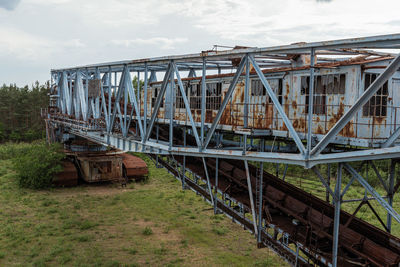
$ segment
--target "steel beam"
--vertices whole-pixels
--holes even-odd
[[[248,60],[246,60],[245,75],[245,79],[244,98],[244,128],[247,128],[248,126],[248,122],[249,104],[249,85],[250,79],[249,81],[250,71],[250,61]],[[248,59],[248,54],[247,57]]]
[[[354,116],[369,100],[384,84],[397,70],[400,66],[400,53],[396,57],[386,68],[375,80],[364,92],[361,96],[350,108],[339,120],[329,131],[317,145],[313,148],[311,152],[311,156],[315,156],[322,152],[323,150],[332,140],[349,122]]]
[[[147,132],[145,134],[144,142],[146,142],[148,140],[154,125],[154,123],[158,114],[159,109],[161,105],[161,100],[162,102],[165,93],[170,75],[172,71],[172,67],[171,63],[170,63],[164,77],[161,88],[160,93],[157,97],[153,112],[148,126],[147,128]]]
[[[253,196],[251,180],[250,181],[250,176],[248,164],[247,160],[244,161],[245,166],[246,174],[248,189],[250,203],[252,215],[253,220],[254,232],[255,236],[258,236],[258,232],[256,216],[254,200]]]
[[[313,116],[314,88],[314,74],[315,54],[315,49],[311,47],[310,68],[310,77],[309,82],[310,80],[309,87],[309,94],[308,99],[309,97],[308,110],[308,126],[307,141],[307,145],[306,158],[308,159],[310,155],[310,153],[312,146],[312,134]]]
[[[231,97],[236,87],[236,85],[243,71],[245,63],[248,59],[247,57],[243,57],[239,65],[231,83],[222,103],[214,120],[207,135],[202,148],[206,149],[213,135],[225,109],[227,104]]]
[[[205,119],[206,99],[206,59],[204,56],[203,59],[202,71],[201,86],[201,141],[203,145],[205,132],[204,126],[205,128]]]
[[[394,191],[395,170],[396,166],[396,161],[392,160],[391,161],[390,167],[389,182],[389,188],[387,188],[388,202],[388,203],[392,208],[393,203]],[[387,221],[386,226],[389,233],[391,232],[392,221],[392,217],[390,213],[388,211],[387,216]]]
[[[362,186],[374,197],[375,197],[379,204],[386,209],[389,214],[397,221],[400,223],[400,215],[388,204],[372,186],[370,186],[368,182],[352,167],[347,163],[343,163],[343,165],[348,172],[355,177]]]
[[[262,233],[262,217],[263,199],[263,175],[264,171],[263,166],[263,162],[261,162],[259,167],[260,171],[259,183],[258,188],[259,188],[258,195],[258,231],[257,240],[258,244],[262,244],[261,231]]]
[[[188,78],[192,78],[197,77],[196,74],[195,70],[192,68],[191,68],[188,74]]]
[[[119,107],[119,102],[121,98],[123,89],[124,79],[125,73],[124,71],[121,75],[120,81],[118,87],[118,89],[116,93],[115,102],[114,100],[115,106],[112,113],[110,121],[110,128],[108,129],[108,133],[111,133],[112,129],[113,129],[116,115],[117,111],[117,107]],[[116,83],[116,78],[115,81]],[[110,106],[111,108],[111,105]]]
[[[214,197],[214,214],[217,214],[217,208],[218,198],[217,200],[218,194],[218,184],[219,168],[219,160],[220,159],[216,158],[215,171],[215,180]]]
[[[69,68],[57,69],[53,69],[50,71],[76,70],[77,69],[87,68],[90,70],[98,67],[106,69],[110,66],[114,68],[120,67],[128,64],[131,67],[138,67],[142,69],[146,61],[151,66],[162,66],[169,63],[170,60],[176,60],[182,62],[191,62],[202,59],[205,55],[209,59],[226,59],[242,57],[247,53],[266,56],[270,54],[284,54],[305,53],[309,53],[310,48],[315,48],[319,50],[324,49],[351,48],[372,48],[383,47],[387,48],[394,47],[398,48],[398,45],[400,41],[400,34],[391,34],[389,35],[385,35],[366,37],[335,40],[288,45],[271,47],[238,49],[222,51],[216,51],[182,55],[160,57],[144,59],[109,62],[99,64],[87,65]]]
[[[182,172],[182,176],[181,180],[182,184],[182,189],[183,191],[186,187],[185,183],[186,175],[186,156],[183,156],[183,161]],[[186,130],[187,132],[186,127],[183,132],[183,145],[186,146]]]
[[[335,195],[334,202],[334,227],[332,236],[333,236],[332,258],[332,265],[333,267],[337,267],[338,252],[339,240],[340,217],[341,195],[342,170],[342,163],[339,163],[338,168],[337,178],[334,195]]]
[[[179,71],[176,65],[173,62],[173,68],[174,68],[177,79],[179,90],[180,88],[181,95],[183,99],[186,111],[189,118],[192,129],[196,142],[197,145],[200,149],[201,145],[201,142],[199,138],[198,133],[193,117],[190,107],[190,105],[186,94],[185,89],[180,76]]]
[[[146,62],[145,64],[145,70],[144,77],[145,75],[144,82],[144,108],[143,125],[143,132],[146,133],[147,131],[147,107],[148,83],[148,66]],[[144,135],[142,135],[143,137],[143,142],[144,140]]]
[[[288,117],[287,116],[283,108],[275,94],[269,84],[262,71],[255,60],[251,55],[249,58],[258,76],[266,89],[269,96],[273,102],[274,106],[283,120],[288,130],[295,142],[301,154],[304,155],[305,153],[305,149],[303,144],[292,124]]]
[[[336,195],[332,190],[330,187],[330,186],[322,175],[319,170],[316,166],[315,166],[311,168],[320,180],[325,187],[327,191],[331,194],[335,202],[336,200],[337,202]]]
[[[400,127],[398,127],[393,133],[381,146],[381,148],[384,148],[391,147],[399,137],[400,135]]]
[[[128,69],[125,69],[125,87],[127,87],[127,91],[129,92],[130,102],[131,103],[133,103],[134,108],[136,112],[137,124],[139,127],[142,142],[144,140],[144,136],[145,134],[143,128],[142,122],[140,118],[141,117],[139,103],[137,103],[137,100],[134,88],[133,87],[132,81],[130,73]],[[138,95],[140,91],[138,89]],[[129,125],[126,126],[129,127]]]
[[[166,97],[169,97],[170,106],[169,104],[169,150],[172,148],[173,144],[173,134],[174,114],[174,98],[175,88],[174,75],[174,71],[171,71],[170,74],[171,75],[170,80],[170,95]],[[171,61],[171,64],[173,64],[173,61]],[[168,106],[166,105],[165,105],[166,107]]]
[[[369,161],[376,175],[380,181],[382,186],[383,186],[386,192],[389,192],[389,190],[388,186],[387,186],[379,172],[374,163],[374,161]]]
[[[208,170],[205,158],[203,156],[202,159],[203,163],[204,171],[206,175],[207,184],[210,198],[212,204],[214,207],[214,200],[211,187],[209,176]]]

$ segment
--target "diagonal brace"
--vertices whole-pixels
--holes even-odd
[[[125,71],[125,82],[124,86],[126,86],[128,90],[130,99],[130,102],[133,103],[136,114],[137,122],[139,126],[139,128],[141,135],[143,141],[144,139],[144,134],[142,122],[140,118],[140,111],[138,105],[136,96],[135,91],[133,87],[132,80],[128,69],[126,66]],[[138,89],[138,94],[139,92],[139,87]],[[126,126],[129,127],[129,126],[130,125]]]
[[[334,193],[325,179],[322,175],[319,170],[316,166],[315,166],[311,168],[321,181],[328,191],[332,196],[335,202],[337,199],[336,194]]]
[[[161,105],[161,101],[162,101],[165,94],[169,79],[172,71],[172,66],[169,62],[162,84],[161,88],[160,93],[157,97],[149,124],[147,128],[143,142],[145,142],[148,140],[151,133],[159,110]]]
[[[282,118],[291,135],[295,142],[302,155],[306,154],[305,153],[305,148],[300,138],[294,128],[291,122],[287,116],[278,99],[269,84],[258,64],[252,55],[250,55],[249,58],[257,74],[265,88],[275,107]]]
[[[196,141],[198,147],[201,147],[201,143],[199,137],[191,111],[190,107],[184,87],[180,76],[179,71],[175,63],[172,63],[174,70],[176,74],[177,79],[179,88],[183,99],[187,114],[188,114],[189,118],[192,128]]]
[[[383,148],[391,147],[399,137],[400,135],[400,127],[398,127],[395,131],[381,146]]]
[[[400,66],[400,53],[386,68],[376,79],[364,92],[362,95],[354,104],[339,120],[330,130],[323,138],[312,150],[310,154],[312,156],[316,156],[323,151],[323,150],[332,140],[348,123],[353,117],[370,99],[384,84],[397,70]]]
[[[242,58],[240,63],[227,92],[215,118],[212,124],[204,142],[203,145],[202,149],[206,149],[211,139],[212,135],[213,135],[225,109],[225,108],[229,101],[236,87],[236,85],[243,71],[245,64],[248,59],[248,57],[246,56]]]
[[[364,178],[351,166],[347,163],[343,163],[343,165],[348,172],[355,177],[362,186],[378,201],[380,205],[386,209],[388,213],[400,223],[400,215],[382,198],[376,190],[374,190]]]

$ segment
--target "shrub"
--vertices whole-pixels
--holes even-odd
[[[226,228],[222,227],[213,227],[212,231],[216,234],[219,235],[225,235],[228,231]]]
[[[145,228],[142,233],[144,235],[148,235],[146,236],[151,235],[153,234],[153,233],[152,229],[149,227],[145,227]]]
[[[19,156],[25,153],[32,145],[27,143],[12,143],[11,142],[4,144],[0,145],[0,160],[6,160],[11,159],[15,157]]]
[[[61,161],[64,157],[64,155],[61,151],[60,145],[56,144],[48,145],[43,142],[32,144],[30,146],[24,149],[24,153],[17,153],[17,156],[12,159],[14,170],[16,171],[18,183],[20,187],[39,189],[50,187],[56,173],[62,171]]]

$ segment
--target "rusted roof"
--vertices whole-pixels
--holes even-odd
[[[395,58],[392,56],[379,56],[369,59],[370,55],[362,55],[347,60],[339,61],[332,62],[318,63],[313,66],[316,68],[335,68],[343,66],[357,65],[361,65],[371,63],[388,60]],[[263,73],[275,73],[293,71],[305,70],[310,69],[310,65],[304,65],[306,66],[294,67],[286,67],[270,68],[262,70]],[[236,73],[223,73],[225,74],[220,74],[206,75],[206,79],[214,79],[228,77],[233,77]],[[197,77],[183,78],[182,77],[182,81],[201,80],[202,76]],[[256,72],[254,70],[250,70],[250,75],[256,75]],[[152,82],[151,84],[161,84],[163,81]]]

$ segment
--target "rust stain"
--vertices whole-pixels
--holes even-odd
[[[297,108],[297,103],[294,99],[292,102],[292,106],[295,111]]]
[[[284,108],[286,115],[289,115],[289,103],[283,104],[284,106]]]
[[[324,134],[324,130],[322,129],[321,125],[318,125],[317,129],[316,134]]]
[[[339,119],[343,116],[344,112],[344,106],[343,102],[340,102],[338,112],[335,114],[331,114],[331,117],[328,122],[328,131],[334,126]],[[346,137],[355,137],[353,122],[351,120],[342,130],[339,134],[340,135]]]
[[[211,123],[213,122],[212,111],[213,110],[206,110],[205,118],[205,122],[207,123]]]

